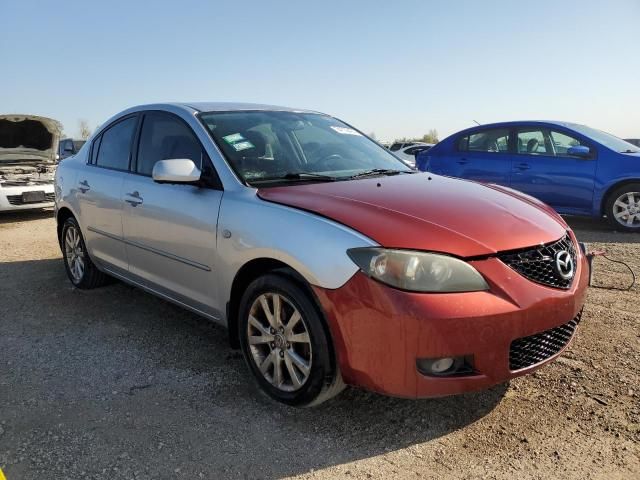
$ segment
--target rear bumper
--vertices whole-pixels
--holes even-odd
[[[54,205],[54,187],[53,182],[49,184],[7,187],[0,187],[0,211],[26,210],[53,207]],[[34,203],[23,201],[22,196],[23,192],[44,192],[46,201]]]
[[[580,251],[576,275],[569,290],[561,290],[536,284],[522,276],[496,258],[471,262],[487,280],[491,289],[485,292],[438,294],[423,294],[403,292],[386,286],[358,273],[341,288],[334,290],[314,288],[328,320],[345,382],[384,394],[410,398],[442,396],[483,389],[531,372],[558,356],[569,342],[563,345],[559,351],[526,368],[511,370],[509,362],[512,341],[559,327],[578,317],[584,302],[588,281],[588,263]],[[417,359],[446,357],[465,356],[472,359],[474,371],[469,375],[448,377],[430,377],[419,372],[416,366]]]

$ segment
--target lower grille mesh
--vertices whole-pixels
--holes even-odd
[[[510,370],[518,370],[532,366],[545,360],[556,354],[566,346],[571,339],[581,318],[581,312],[576,317],[569,322],[558,327],[530,336],[517,339],[512,342],[510,347],[509,362],[509,366]]]

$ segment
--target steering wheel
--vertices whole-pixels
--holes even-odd
[[[318,168],[323,169],[329,170],[335,167],[337,167],[336,162],[344,159],[340,154],[330,154],[314,162],[314,166]]]

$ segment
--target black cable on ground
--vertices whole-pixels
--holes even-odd
[[[635,273],[631,267],[626,263],[624,261],[616,260],[610,258],[605,254],[602,253],[597,256],[600,256],[611,262],[624,265],[628,269],[631,274],[632,278],[632,282],[628,287],[624,288],[612,287],[593,285],[593,289],[594,288],[613,290],[628,291],[632,289],[636,282],[636,277]]]

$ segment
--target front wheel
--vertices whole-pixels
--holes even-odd
[[[241,345],[246,362],[262,389],[274,399],[292,406],[312,406],[327,400],[345,388],[336,366],[332,367],[330,341],[318,312],[309,294],[292,281],[283,276],[270,274],[259,278],[250,284],[241,299],[239,328]]]
[[[606,214],[609,221],[613,227],[619,230],[634,232],[640,232],[640,183],[633,183],[622,186],[613,191],[608,200],[606,208]]]

